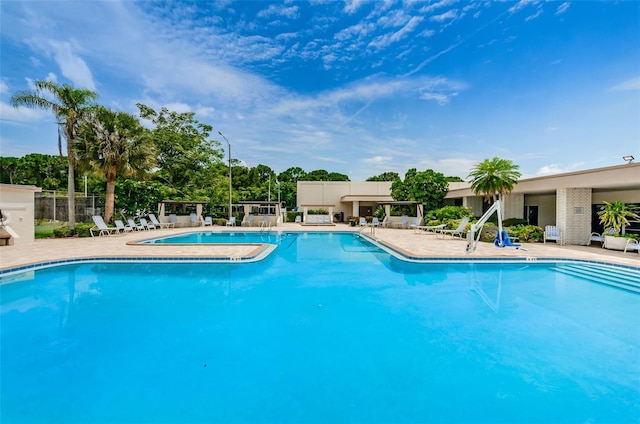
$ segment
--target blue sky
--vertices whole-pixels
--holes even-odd
[[[0,110],[0,153],[4,156],[57,152],[56,128],[51,113],[9,106],[12,93],[30,88],[33,80],[50,79],[98,91],[101,105],[136,113],[135,103],[197,113],[195,118],[214,127],[212,137],[227,145],[216,132],[221,131],[232,143],[232,156],[251,166],[264,164],[279,172],[296,165],[307,171],[319,169],[347,174],[353,182],[391,170],[403,176],[408,168],[429,169],[465,178],[475,163],[496,156],[513,160],[525,177],[621,164],[624,154],[640,158],[640,1],[417,1],[216,1],[4,1],[0,2],[1,35]]]

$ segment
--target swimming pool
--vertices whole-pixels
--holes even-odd
[[[138,243],[143,244],[260,244],[264,243],[277,244],[284,238],[294,236],[300,233],[290,232],[256,231],[223,231],[219,232],[211,231],[197,231],[186,233],[145,240]]]
[[[585,266],[587,274],[610,269],[583,263],[412,263],[399,260],[368,241],[350,234],[318,233],[287,237],[267,259],[254,263],[85,262],[36,270],[5,278],[14,282],[0,285],[1,422],[470,422],[636,422],[640,412],[640,329],[638,325],[639,295],[572,275]]]

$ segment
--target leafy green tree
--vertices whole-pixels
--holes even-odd
[[[67,142],[68,180],[68,218],[70,230],[75,230],[75,158],[73,152],[73,146],[77,132],[86,115],[94,106],[94,102],[98,95],[93,91],[86,89],[77,89],[67,84],[60,85],[53,81],[39,80],[34,82],[35,86],[35,91],[22,91],[15,94],[11,97],[11,102],[14,107],[24,106],[48,110],[54,113],[58,123]],[[61,150],[61,140],[58,138],[59,149]]]
[[[290,182],[297,183],[297,181],[305,179],[306,173],[302,168],[298,167],[291,167],[286,170],[278,174],[278,179],[281,183],[284,182]]]
[[[32,153],[24,156],[18,159],[18,168],[16,174],[16,182],[38,186],[46,190],[57,190],[66,186],[62,184],[66,178],[66,158],[50,155]]]
[[[426,210],[432,210],[440,207],[448,189],[448,183],[445,176],[441,173],[429,169],[424,171],[418,172],[415,168],[411,168],[406,172],[404,181],[397,180],[392,183],[391,194],[395,201],[417,201],[423,204]]]
[[[473,167],[467,178],[470,179],[471,188],[476,195],[484,195],[487,201],[495,202],[500,196],[511,192],[521,175],[518,171],[519,167],[510,160],[495,157],[492,159],[486,159]]]
[[[376,176],[370,177],[365,180],[368,181],[372,181],[383,182],[387,181],[391,182],[396,181],[402,180],[401,179],[398,173],[394,172],[385,172]]]
[[[327,181],[350,181],[348,176],[345,174],[334,172],[330,172],[328,176],[329,180]]]
[[[13,157],[0,157],[0,183],[13,184],[18,181],[16,178],[19,168],[19,158]]]
[[[445,179],[449,182],[463,182],[465,181],[461,178],[456,176],[449,176]]]
[[[138,119],[129,113],[111,110],[104,107],[97,107],[79,131],[74,147],[81,166],[96,173],[106,179],[105,215],[105,221],[109,222],[113,219],[115,207],[115,187],[118,176],[129,178],[131,177],[144,178],[156,163],[156,151],[151,136],[150,131],[143,127]]]
[[[180,113],[171,111],[163,107],[159,112],[145,105],[138,103],[141,118],[149,120],[155,127],[152,131],[153,138],[158,150],[158,170],[155,176],[173,187],[182,198],[193,200],[202,195],[196,193],[204,187],[211,187],[215,182],[215,178],[221,170],[217,165],[223,161],[224,152],[219,141],[208,139],[212,130],[212,126],[197,121],[193,112]],[[224,203],[224,198],[220,198],[220,203]]]
[[[329,174],[326,170],[315,170],[306,174],[303,179],[300,179],[300,181],[330,181]]]

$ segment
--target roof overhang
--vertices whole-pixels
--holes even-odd
[[[388,195],[345,195],[340,198],[341,202],[352,202],[356,201],[361,202],[374,202],[379,203],[393,201],[392,197]]]
[[[640,190],[640,162],[627,164],[595,169],[523,179],[518,182],[511,193],[516,194],[555,194],[557,189],[568,188],[590,188],[594,191],[617,190]],[[445,198],[458,198],[476,196],[471,187],[449,190]]]

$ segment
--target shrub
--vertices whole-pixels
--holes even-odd
[[[75,237],[73,236],[81,237],[91,237],[90,229],[94,227],[94,225],[90,223],[76,223],[75,230],[74,232],[71,228],[67,226],[60,227],[53,230],[53,235],[57,238]]]
[[[507,229],[509,235],[514,237],[518,237],[521,242],[542,241],[543,237],[544,230],[540,227],[532,225],[516,225]]]
[[[295,222],[295,217],[298,216],[303,216],[303,212],[289,211],[287,211],[286,216],[287,223],[288,222]]]
[[[506,227],[520,226],[524,226],[528,225],[528,221],[526,219],[514,218],[508,218],[510,219],[503,220],[503,226]]]
[[[454,220],[460,220],[465,217],[474,218],[473,213],[470,208],[462,206],[445,206],[445,207],[429,212],[430,217],[434,218],[438,221],[443,222]]]

